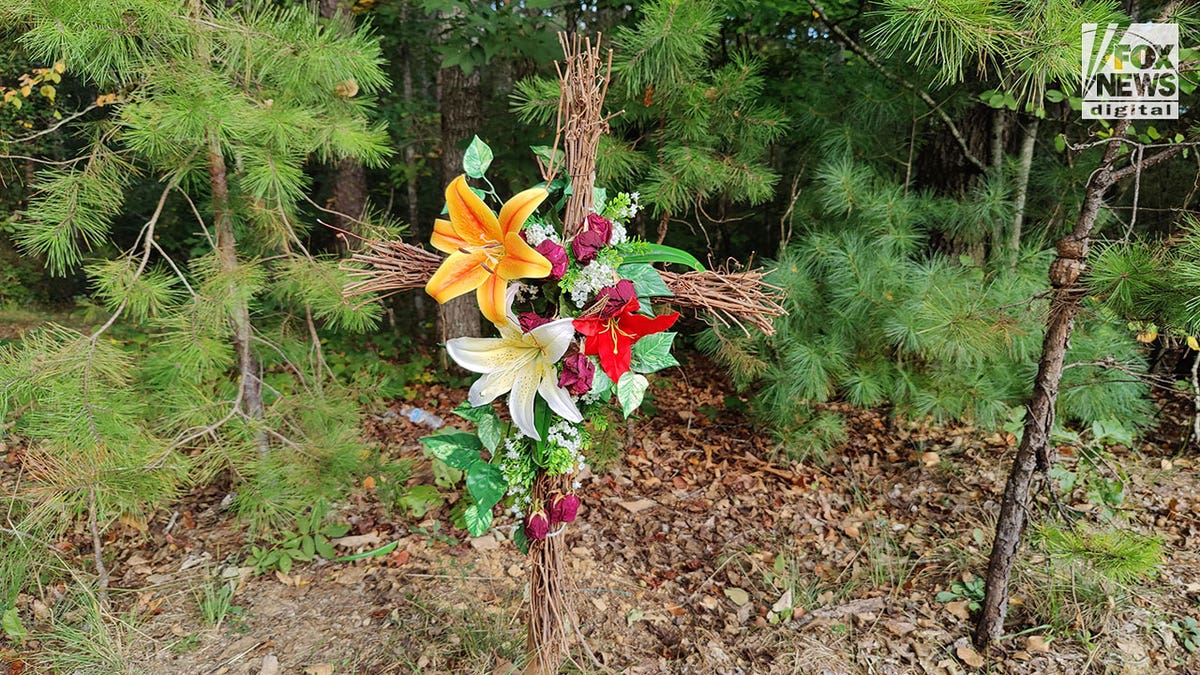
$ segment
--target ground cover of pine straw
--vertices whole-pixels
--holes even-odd
[[[850,438],[824,465],[789,463],[773,454],[773,441],[741,413],[728,383],[712,365],[694,356],[684,368],[654,381],[652,403],[658,412],[613,435],[629,449],[606,469],[583,481],[581,518],[569,529],[571,573],[584,636],[592,654],[576,649],[569,672],[690,673],[1141,673],[1200,672],[1200,662],[1183,648],[1169,624],[1196,614],[1200,592],[1200,470],[1192,455],[1150,445],[1114,450],[1114,459],[1128,474],[1123,512],[1130,528],[1161,536],[1166,560],[1158,574],[1125,588],[1069,589],[1048,598],[1050,559],[1027,546],[1008,626],[1015,635],[984,655],[969,648],[970,598],[936,599],[937,593],[973,586],[984,571],[997,506],[1015,438],[959,427],[894,424],[883,412],[835,408],[847,416]],[[243,539],[220,506],[224,491],[214,487],[191,494],[176,512],[157,514],[146,537],[128,532],[112,537],[115,610],[107,621],[110,637],[130,672],[160,674],[510,673],[523,648],[522,595],[526,576],[523,558],[505,538],[506,526],[474,541],[451,529],[445,506],[418,520],[387,512],[376,500],[377,486],[358,488],[337,513],[354,528],[339,544],[347,554],[399,540],[393,554],[349,563],[320,563],[256,577],[241,567]],[[419,456],[423,429],[394,414],[372,415],[363,432],[393,457]],[[237,592],[219,629],[202,625],[198,600],[220,575],[237,582]],[[418,404],[447,418],[465,393],[433,384],[391,409]],[[61,589],[49,586],[38,596],[22,596],[21,608],[35,632]],[[1090,508],[1079,491],[1038,513]],[[25,647],[25,673],[45,668],[36,639]],[[1076,462],[1065,448],[1064,465]]]

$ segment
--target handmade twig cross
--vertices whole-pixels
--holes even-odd
[[[351,260],[366,266],[350,271],[356,280],[345,289],[345,296],[384,295],[422,287],[440,303],[473,291],[483,314],[496,326],[499,337],[459,337],[446,342],[447,353],[462,367],[480,374],[458,414],[476,425],[476,433],[453,431],[422,439],[430,454],[465,472],[469,504],[464,516],[469,532],[476,537],[492,527],[494,506],[504,502],[520,520],[512,540],[532,556],[527,672],[556,672],[565,657],[574,616],[566,591],[563,530],[579,508],[576,479],[595,428],[606,424],[605,410],[614,397],[626,418],[639,407],[648,384],[645,375],[677,364],[671,352],[677,312],[655,314],[652,301],[701,311],[712,323],[773,333],[772,319],[782,315],[781,290],[765,282],[761,270],[707,270],[686,251],[629,239],[624,227],[638,211],[636,193],[611,196],[594,186],[598,140],[608,125],[601,112],[612,60],[602,60],[598,43],[560,36],[566,58],[559,68],[560,96],[555,146],[542,162],[543,185],[524,191],[503,202],[497,213],[484,200],[497,194],[474,189],[462,175],[446,188],[448,219],[436,221],[430,244],[445,256],[402,242],[367,241]],[[568,193],[551,213],[539,215],[538,208],[558,190]],[[506,394],[511,425],[506,425],[490,404]],[[656,269],[653,264],[679,264],[692,270],[680,273]],[[467,173],[483,182],[486,166],[472,166]],[[556,178],[559,162],[564,162],[568,179]]]

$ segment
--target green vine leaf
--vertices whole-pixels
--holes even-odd
[[[680,365],[672,353],[673,340],[677,334],[673,332],[664,332],[644,336],[633,345],[631,366],[634,372],[641,373],[652,373],[670,367]]]
[[[429,455],[444,462],[452,468],[466,471],[476,464],[480,462],[480,453],[483,447],[478,436],[465,432],[457,431],[448,433],[438,434],[425,437],[419,440],[426,448]]]
[[[477,506],[489,509],[501,500],[507,490],[507,483],[498,467],[482,462],[478,462],[466,472],[466,486]]]
[[[628,418],[641,404],[649,384],[647,378],[631,371],[622,375],[616,386],[618,399],[621,405],[624,416]]]
[[[479,504],[473,504],[464,510],[464,519],[468,533],[473,537],[482,536],[490,528],[493,518],[491,507],[484,508]]]
[[[633,282],[638,298],[662,297],[671,296],[671,292],[655,268],[648,263],[637,263],[631,264],[627,263],[619,266],[618,271],[620,276]],[[627,262],[630,257],[626,257]]]
[[[465,152],[463,160],[464,173],[473,178],[483,178],[494,157],[493,152],[489,146],[476,135],[472,140]]]

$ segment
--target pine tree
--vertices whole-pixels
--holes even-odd
[[[103,528],[167,500],[184,486],[229,471],[238,479],[234,508],[260,528],[282,524],[335,489],[358,458],[355,400],[327,379],[318,330],[360,330],[376,322],[376,305],[352,306],[340,297],[345,277],[335,258],[309,254],[305,244],[311,218],[306,215],[307,162],[354,160],[377,166],[388,153],[384,129],[368,120],[374,94],[387,84],[376,39],[365,31],[346,32],[303,8],[216,9],[196,1],[185,10],[156,0],[106,1],[57,0],[44,3],[9,3],[0,9],[0,21],[22,31],[21,41],[36,59],[65,62],[68,74],[118,94],[114,103],[74,127],[90,141],[80,160],[38,173],[36,197],[23,215],[17,235],[24,250],[61,275],[83,266],[109,319],[90,335],[56,326],[30,335],[0,355],[5,415],[33,444],[27,463],[34,468],[29,487],[45,499],[11,501],[24,535],[5,540],[6,551],[38,549],[33,538],[53,536],[81,514],[90,522],[101,588],[107,582],[100,544]],[[118,227],[135,186],[157,180],[157,200],[131,239]],[[145,332],[149,348],[131,353],[115,346],[120,331]],[[190,254],[161,242],[179,240],[197,232]],[[120,257],[94,257],[117,246],[127,247]],[[18,564],[6,553],[0,565]]]
[[[787,116],[763,96],[766,83],[762,61],[743,51],[734,51],[721,65],[712,66],[719,41],[722,15],[716,3],[710,1],[656,0],[640,6],[641,18],[632,26],[619,26],[613,38],[614,57],[609,109],[621,112],[612,118],[613,134],[602,137],[597,166],[597,184],[637,191],[650,216],[657,220],[657,233],[648,236],[662,242],[672,220],[693,217],[702,222],[718,222],[727,217],[731,204],[760,205],[773,198],[778,175],[768,164],[769,149],[787,130]],[[557,80],[533,77],[518,83],[512,104],[525,122],[551,127],[558,98]]]
[[[870,166],[845,157],[825,163],[817,172],[819,184],[802,207],[804,220],[813,223],[772,265],[771,281],[787,290],[788,316],[777,323],[777,336],[747,338],[711,330],[700,343],[732,369],[740,385],[756,390],[755,410],[778,431],[784,450],[795,457],[821,451],[845,437],[837,417],[814,406],[836,398],[863,407],[887,406],[907,418],[963,421],[995,429],[1021,414],[1046,305],[1037,299],[1047,255],[1029,252],[1012,273],[1005,264],[980,266],[967,256],[955,260],[929,251],[929,240],[956,231],[987,232],[978,224],[1006,220],[1009,202],[984,189],[959,201],[918,193],[903,194],[902,187]],[[1058,419],[1067,424],[1119,418],[1132,428],[1150,420],[1146,386],[1128,375],[1145,371],[1146,363],[1131,334],[1109,315],[1092,313],[1083,320],[1068,358],[1071,363],[1069,394],[1061,398]],[[1110,361],[1122,369],[1102,366]]]

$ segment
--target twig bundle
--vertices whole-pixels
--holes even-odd
[[[601,112],[608,87],[612,64],[612,51],[608,53],[607,60],[602,59],[598,36],[595,44],[589,39],[560,33],[559,38],[565,57],[562,65],[556,64],[560,81],[560,94],[556,138],[562,138],[565,164],[573,188],[564,212],[564,238],[569,239],[583,230],[593,203],[593,190],[595,183],[595,167],[600,136],[608,129],[608,121]]]
[[[785,315],[786,311],[781,303],[784,291],[780,287],[767,283],[762,268],[742,271],[721,270],[717,271],[693,271],[680,274],[666,271],[658,272],[674,296],[670,300],[671,304],[700,310],[714,322],[725,327],[735,326],[749,336],[750,332],[744,323],[749,323],[766,335],[774,334],[773,319]]]
[[[575,611],[568,595],[570,584],[566,574],[565,550],[565,523],[557,533],[544,539],[530,541],[531,567],[529,582],[530,609],[527,624],[527,645],[529,660],[525,672],[530,675],[546,675],[557,673],[569,649],[569,628],[577,624]],[[567,493],[570,489],[571,475],[549,476],[542,472],[536,479],[533,492],[546,496],[556,493]]]
[[[593,193],[599,137],[608,129],[607,121],[602,115],[602,107],[610,76],[612,56],[610,51],[606,62],[601,59],[599,41],[559,33],[559,37],[564,53],[564,64],[557,65],[560,81],[560,97],[556,136],[563,144],[563,159],[573,188],[564,210],[564,238],[570,239],[584,230],[593,205]],[[531,561],[527,647],[530,661],[524,672],[538,675],[557,673],[568,652],[570,627],[575,623],[575,614],[567,588],[568,580],[565,573],[565,531],[560,535],[529,543]],[[532,497],[535,504],[546,504],[554,493],[570,491],[570,482],[567,476],[549,476],[542,472],[533,484]],[[548,173],[553,167],[542,167]]]
[[[344,267],[354,281],[346,285],[342,292],[345,298],[369,294],[379,294],[379,299],[402,291],[423,288],[444,260],[443,256],[420,247],[398,241],[363,240],[360,249],[351,255],[350,262],[368,265],[364,269],[356,266]]]

